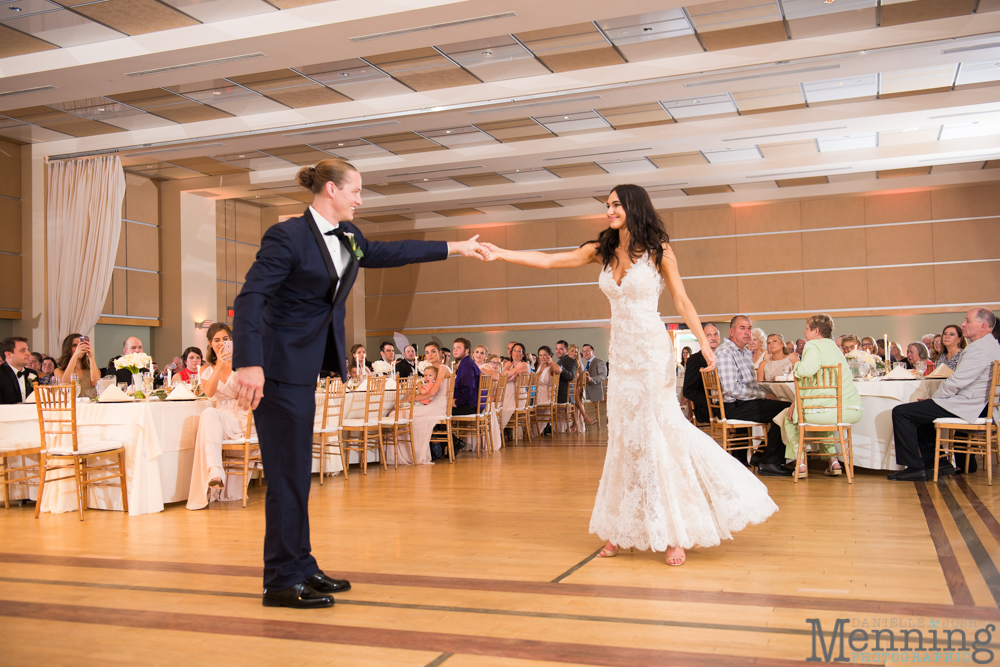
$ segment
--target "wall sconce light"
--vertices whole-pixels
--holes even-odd
[[[198,330],[206,330],[214,323],[210,320],[203,320],[201,321],[195,321],[195,328]]]

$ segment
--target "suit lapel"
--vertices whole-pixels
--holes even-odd
[[[335,300],[332,295],[337,293],[339,279],[327,244],[323,236],[319,230],[316,222],[312,215],[311,211],[307,208],[304,215],[308,222],[311,231],[319,247],[321,254],[329,272],[331,283],[330,291],[331,295],[331,301]]]
[[[359,266],[359,264],[353,252],[349,252],[349,261],[342,278],[337,287],[336,294],[333,301],[335,307],[344,302],[356,278]]]

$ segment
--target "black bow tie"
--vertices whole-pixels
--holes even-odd
[[[18,377],[16,378],[21,378],[27,376],[29,372],[28,369],[22,369],[21,371],[17,372],[16,376]]]
[[[337,227],[324,233],[327,236],[336,236],[343,239],[346,233],[341,225]]]

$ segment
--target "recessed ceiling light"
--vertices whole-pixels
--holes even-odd
[[[845,82],[838,82],[834,85],[839,86],[844,86],[845,84]]]
[[[216,96],[218,96],[222,94],[221,91],[212,91],[212,94]]]
[[[693,100],[693,104],[700,104],[701,102],[701,100]]]
[[[424,178],[423,181],[426,182],[430,179]]]
[[[104,112],[105,110],[105,108],[103,107],[99,107],[98,110],[100,112]]]
[[[246,157],[244,156],[246,155],[240,155],[237,157],[242,158]]]
[[[446,130],[446,134],[450,134],[453,132],[450,130]]]
[[[516,172],[521,172],[521,169],[516,169]]]
[[[569,118],[570,120],[570,116],[564,116],[563,118],[568,120]]]
[[[486,56],[487,57],[492,56],[492,52],[490,51],[484,51],[483,53],[482,51],[482,56]]]
[[[338,143],[338,146],[344,146],[344,143]]]
[[[339,76],[346,77],[350,75],[349,72],[341,72]]]
[[[146,169],[151,169],[154,167],[151,165],[149,166],[147,166]]]
[[[654,29],[651,27],[646,26],[648,27],[643,27],[643,32],[650,32]]]

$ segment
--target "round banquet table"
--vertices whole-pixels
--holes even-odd
[[[863,419],[852,427],[852,437],[855,465],[864,468],[882,470],[899,470],[903,467],[896,464],[895,457],[891,411],[897,405],[931,398],[944,378],[924,378],[909,380],[886,380],[854,381],[862,399]],[[761,386],[769,391],[779,400],[794,401],[794,382],[761,382]],[[775,422],[780,424],[783,414],[775,418]]]

